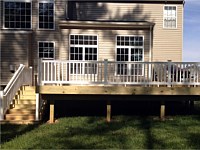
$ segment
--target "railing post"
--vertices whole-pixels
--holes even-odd
[[[108,70],[108,59],[104,59],[104,84],[107,84]]]
[[[42,59],[39,59],[38,64],[38,77],[37,75],[38,80],[35,82],[37,82],[35,86],[36,86],[36,104],[35,119],[37,121],[39,121],[40,117],[39,119],[40,104],[40,100],[39,87],[42,83]]]
[[[36,93],[36,105],[35,118],[36,121],[39,121],[39,117],[40,105],[40,100],[39,93]]]
[[[3,108],[4,110],[3,103],[3,91],[0,91],[0,120],[4,120],[4,115]]]
[[[168,60],[168,87],[171,87],[172,83],[171,76],[171,69],[172,65],[171,60]]]
[[[148,73],[148,83],[151,82],[152,82],[152,66],[151,62],[150,62],[147,67],[148,69],[146,70],[150,71]],[[145,64],[144,63],[144,65],[145,65]],[[144,71],[145,73],[145,70]]]
[[[33,77],[33,67],[31,66],[29,67],[30,71],[30,78],[31,78],[30,82],[30,86],[32,86],[34,82]]]
[[[41,85],[42,81],[42,61],[43,60],[39,59],[38,64],[38,81],[37,86]]]

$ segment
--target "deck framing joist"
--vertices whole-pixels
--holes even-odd
[[[187,95],[200,96],[200,87],[152,87],[132,86],[126,86],[128,87],[122,86],[50,86],[44,85],[46,86],[39,86],[38,89],[38,93],[43,94],[61,94],[86,95]]]

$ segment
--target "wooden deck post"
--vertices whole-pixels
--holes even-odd
[[[55,101],[54,100],[50,100],[50,120],[49,118],[50,122],[50,123],[54,123],[55,119],[54,121],[54,105]]]
[[[162,121],[165,117],[165,102],[163,101],[161,102],[160,111],[160,118]]]
[[[106,118],[107,122],[110,122],[111,120],[111,102],[109,101],[107,101],[107,117]]]
[[[189,103],[189,112],[191,115],[194,110],[194,100],[190,100]]]

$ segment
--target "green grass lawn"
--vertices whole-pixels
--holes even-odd
[[[2,144],[1,145],[3,149],[90,149],[103,149],[107,148],[122,149],[188,149],[200,149],[200,116],[194,115],[192,116],[175,116],[170,119],[165,121],[161,121],[153,119],[153,117],[118,116],[114,116],[111,123],[107,123],[103,117],[72,117],[60,118],[57,123],[53,124],[31,125],[2,125],[1,128],[2,139],[1,140]]]

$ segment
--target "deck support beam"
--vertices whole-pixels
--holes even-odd
[[[48,117],[50,117],[49,121],[50,123],[54,123],[55,122],[54,115],[54,107],[55,101],[54,100],[50,100],[50,116]]]
[[[162,121],[165,117],[165,103],[166,102],[162,101],[160,107],[160,118]]]
[[[194,110],[194,100],[190,100],[189,103],[189,113],[191,114]]]
[[[107,122],[110,122],[111,120],[111,102],[109,101],[107,101],[107,114],[106,118]]]

